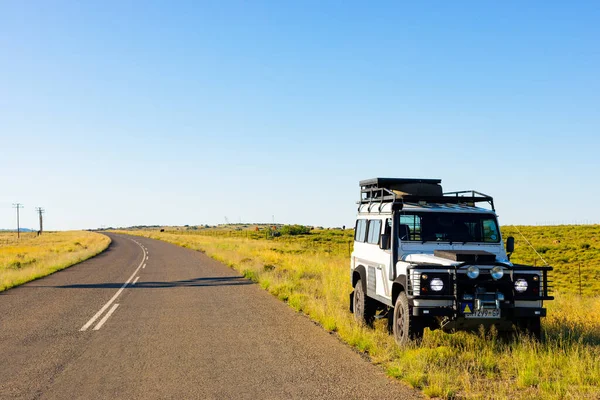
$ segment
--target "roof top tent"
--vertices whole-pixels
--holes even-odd
[[[429,203],[440,204],[461,204],[475,207],[475,203],[486,202],[490,205],[492,210],[495,211],[493,199],[491,196],[472,190],[443,193],[440,179],[389,178],[374,178],[360,181],[361,195],[359,204],[385,203],[389,202],[396,203],[401,205],[405,203],[425,204]]]

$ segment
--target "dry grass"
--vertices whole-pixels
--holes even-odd
[[[37,238],[35,233],[21,233],[21,239],[17,240],[15,233],[0,233],[0,292],[32,280],[45,276],[94,256],[108,247],[110,240],[107,236],[92,232],[78,231],[70,231],[66,232],[46,232]]]
[[[549,315],[542,323],[548,340],[540,344],[523,336],[508,342],[500,340],[492,333],[477,334],[462,332],[450,335],[439,331],[427,331],[421,345],[401,349],[397,347],[380,320],[374,330],[357,325],[348,310],[348,295],[352,289],[349,280],[349,261],[346,244],[350,234],[342,232],[322,231],[307,236],[272,240],[259,239],[245,232],[211,233],[218,236],[207,236],[207,232],[174,232],[138,231],[129,233],[164,240],[181,246],[203,251],[212,257],[238,270],[295,309],[308,315],[329,331],[336,332],[341,339],[360,351],[367,353],[374,363],[381,365],[389,374],[421,390],[430,397],[453,398],[506,398],[527,399],[600,398],[600,298],[589,296],[577,297],[569,287],[559,287],[557,300],[547,303]],[[575,254],[584,248],[571,242]],[[598,282],[589,285],[592,291],[598,286]],[[563,265],[558,268],[559,272],[569,266]]]

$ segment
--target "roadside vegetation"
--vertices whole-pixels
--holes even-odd
[[[92,257],[107,248],[110,243],[110,239],[104,235],[92,232],[80,231],[69,231],[65,232],[45,232],[39,236],[34,233],[21,233],[21,238],[17,239],[16,232],[6,232],[0,233],[0,292],[10,288],[53,273]]]
[[[304,313],[356,349],[369,355],[373,362],[382,366],[388,374],[422,390],[427,396],[445,398],[502,398],[533,399],[600,398],[600,298],[597,294],[600,284],[600,225],[590,226],[527,227],[503,227],[504,238],[511,235],[517,240],[513,262],[541,265],[541,261],[518,232],[522,233],[555,270],[551,274],[555,281],[554,293],[556,300],[547,302],[548,316],[542,321],[546,340],[540,343],[525,336],[518,336],[509,341],[500,340],[494,332],[448,334],[427,330],[420,346],[399,348],[387,331],[384,321],[378,321],[374,329],[358,325],[348,310],[349,294],[352,290],[349,278],[349,255],[352,243],[353,230],[305,230],[296,235],[291,233],[294,229],[277,237],[269,227],[257,231],[251,228],[193,229],[140,230],[123,232],[162,240],[200,251],[234,268],[298,311]],[[581,263],[581,296],[579,296],[579,267]]]

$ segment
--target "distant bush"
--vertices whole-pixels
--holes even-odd
[[[265,272],[266,271],[271,271],[275,269],[275,266],[271,264],[265,264],[263,268]]]
[[[550,250],[550,247],[546,246],[541,246],[536,248],[537,252],[541,254],[544,254]]]
[[[301,225],[283,225],[279,230],[279,231],[283,235],[298,235],[309,234],[311,230],[310,227]]]

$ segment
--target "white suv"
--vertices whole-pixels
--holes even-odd
[[[390,329],[399,345],[422,336],[424,328],[451,330],[496,326],[498,332],[511,332],[514,326],[541,338],[540,318],[547,314],[542,301],[554,299],[548,293],[548,272],[553,268],[518,265],[510,262],[510,255],[514,249],[514,238],[508,236],[505,250],[499,227],[492,197],[475,191],[443,193],[440,179],[375,178],[360,182],[361,192],[355,229],[354,251],[351,256],[351,279],[354,290],[350,296],[350,308],[359,322],[370,325],[375,318],[388,318]],[[489,208],[477,207],[481,203],[487,204]]]

